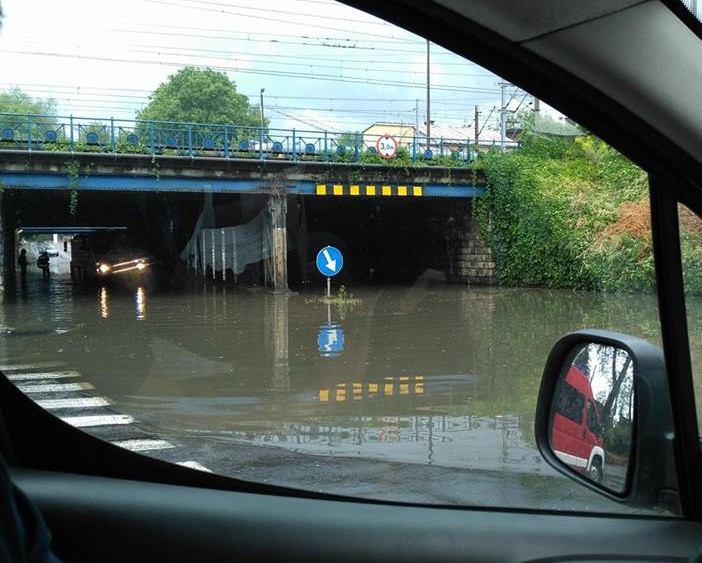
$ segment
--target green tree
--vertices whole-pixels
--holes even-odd
[[[0,113],[8,113],[27,114],[47,116],[55,116],[56,106],[55,100],[49,99],[33,98],[18,88],[13,88],[0,93]]]
[[[362,133],[358,132],[344,132],[339,135],[337,141],[338,145],[349,147],[355,147],[357,143],[360,147],[363,141],[363,137]]]
[[[49,99],[33,98],[18,88],[13,88],[0,93],[0,129],[5,139],[9,132],[10,138],[25,141],[29,138],[36,140],[42,140],[47,132],[51,131],[58,138],[62,137],[63,133],[61,129],[57,129],[55,113],[55,100]]]
[[[150,103],[137,113],[137,120],[146,120],[235,125],[254,127],[260,127],[260,108],[250,106],[246,96],[237,92],[235,83],[228,78],[226,74],[209,69],[201,69],[186,67],[171,76],[156,89],[150,97]]]

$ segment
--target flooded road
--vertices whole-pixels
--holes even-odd
[[[77,292],[67,279],[55,278],[47,285],[31,279],[27,298],[6,302],[0,310],[1,350],[4,365],[33,365],[48,361],[74,371],[91,387],[83,394],[108,399],[112,410],[129,416],[152,434],[186,446],[203,467],[235,476],[347,494],[406,500],[568,508],[571,497],[576,507],[601,503],[605,511],[620,509],[560,477],[543,462],[534,445],[533,428],[535,404],[543,366],[552,344],[565,333],[582,328],[604,328],[633,334],[657,344],[661,335],[653,296],[619,296],[579,292],[450,286],[427,277],[413,286],[352,290],[358,302],[352,305],[325,305],[315,292],[279,296],[259,290],[210,287],[186,293],[150,293],[142,287],[130,292],[105,286],[86,293]],[[413,485],[392,483],[403,471],[412,476]],[[389,464],[381,484],[377,464]],[[163,451],[145,453],[168,458]]]

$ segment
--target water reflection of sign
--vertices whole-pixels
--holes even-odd
[[[343,264],[343,257],[340,251],[336,248],[332,246],[326,246],[319,251],[316,258],[316,265],[321,274],[328,277],[334,276],[341,271]]]
[[[400,421],[399,417],[381,417],[382,426],[380,428],[379,437],[379,441],[384,443],[393,442],[400,442]]]
[[[318,349],[321,357],[338,357],[343,350],[344,346],[344,333],[342,328],[338,325],[328,323],[320,328],[317,339]]]

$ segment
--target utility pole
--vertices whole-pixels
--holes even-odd
[[[426,117],[426,129],[427,145],[427,149],[431,150],[431,128],[430,105],[430,43],[428,39],[426,43],[427,49],[427,54],[426,58],[427,72],[426,82],[427,84],[427,93],[426,100],[427,98]]]
[[[417,153],[419,133],[419,100],[417,97],[415,107],[415,126],[413,144],[414,142],[413,151],[413,162],[416,157]]]
[[[476,104],[475,108],[474,121],[474,139],[476,147],[476,151],[477,151],[479,142],[479,108]]]
[[[501,99],[500,122],[501,146],[501,150],[504,151],[506,144],[506,115],[507,111],[506,106],[507,105],[506,98],[506,87],[510,85],[509,83],[505,82],[500,82],[499,85],[501,88]]]
[[[260,93],[260,124],[262,132],[262,134],[265,127],[264,114],[264,110],[263,95],[265,91],[265,88],[261,88]]]

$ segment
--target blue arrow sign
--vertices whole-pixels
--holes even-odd
[[[341,271],[343,264],[343,257],[340,251],[336,248],[332,246],[326,246],[319,251],[316,258],[316,265],[321,274],[328,277],[334,276]]]

